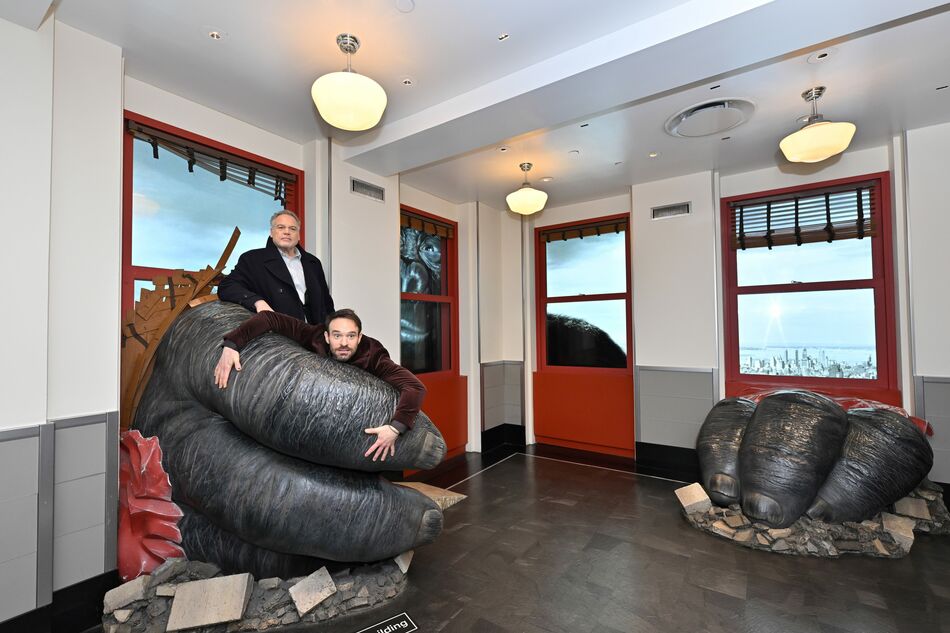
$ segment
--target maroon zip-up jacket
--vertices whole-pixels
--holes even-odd
[[[364,335],[348,363],[372,374],[396,388],[399,393],[398,403],[391,423],[401,433],[412,427],[414,420],[420,409],[427,389],[411,372],[393,361],[384,346],[377,340]],[[305,348],[325,357],[332,357],[324,335],[326,329],[323,324],[313,325],[280,313],[266,311],[258,313],[240,326],[224,335],[224,346],[240,351],[253,339],[269,331],[275,332],[293,340]]]

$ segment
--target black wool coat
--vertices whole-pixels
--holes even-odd
[[[252,312],[257,312],[253,303],[262,299],[268,303],[274,311],[314,324],[322,323],[327,315],[334,311],[334,304],[330,294],[322,265],[318,258],[306,252],[298,244],[307,289],[305,303],[301,303],[289,271],[276,245],[268,238],[266,247],[248,251],[242,254],[233,270],[219,285],[218,294],[221,300],[239,304]]]

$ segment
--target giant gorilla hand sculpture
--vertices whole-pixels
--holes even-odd
[[[389,422],[398,396],[393,388],[360,369],[316,355],[273,333],[259,338],[242,350],[242,372],[233,374],[227,391],[214,386],[213,369],[220,352],[222,335],[249,318],[243,307],[215,301],[185,312],[167,332],[156,355],[153,373],[137,410],[134,426],[147,435],[158,435],[163,449],[163,462],[172,482],[174,500],[184,506],[183,543],[188,554],[214,562],[225,569],[253,571],[258,575],[283,575],[317,568],[323,559],[352,562],[381,560],[432,541],[442,528],[442,514],[436,503],[412,489],[393,485],[372,470],[413,468],[430,468],[441,461],[446,447],[433,423],[421,412],[412,429],[398,440],[395,456],[382,463],[363,456],[373,439],[363,430]]]
[[[758,404],[742,398],[728,398],[717,403],[706,417],[697,440],[702,484],[713,502],[722,506],[741,503],[744,515],[774,527],[788,527],[803,515],[830,522],[861,521],[872,517],[912,491],[931,470],[934,453],[923,432],[911,420],[885,407],[846,410],[827,397],[804,391],[780,391],[761,399]]]

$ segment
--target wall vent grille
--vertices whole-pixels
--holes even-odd
[[[684,203],[680,203],[655,207],[652,208],[652,219],[662,219],[684,215],[688,215],[690,212],[691,202],[686,202]]]
[[[352,177],[350,179],[350,189],[352,193],[364,196],[380,202],[385,202],[385,192],[384,188]]]

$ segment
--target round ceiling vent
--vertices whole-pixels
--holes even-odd
[[[664,128],[671,136],[692,138],[718,134],[734,128],[748,120],[754,111],[755,106],[750,100],[729,98],[712,100],[693,105],[680,111],[669,118],[666,122]]]

